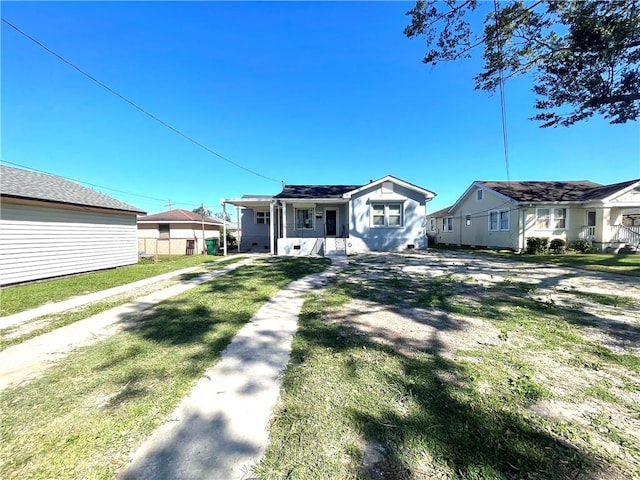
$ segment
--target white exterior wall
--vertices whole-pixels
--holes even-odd
[[[427,247],[426,230],[425,205],[426,201],[423,195],[394,183],[394,192],[384,193],[380,184],[352,196],[349,225],[349,237],[347,241],[347,254],[370,251],[405,251],[411,245],[416,249],[423,249]],[[402,227],[380,227],[372,225],[372,204],[378,202],[403,204],[402,213]]]
[[[196,240],[194,252],[196,255],[207,249],[203,236],[202,225],[194,223],[184,224],[178,224],[167,222],[158,222],[162,224],[170,224],[170,238],[159,239],[159,229],[158,224],[139,224],[137,233],[138,241],[138,250],[143,251],[147,254],[170,255],[184,255],[186,252],[186,240]],[[204,239],[214,238],[221,239],[220,227],[209,225],[204,225]]]
[[[0,212],[0,284],[4,285],[115,267],[138,263],[136,216],[132,213],[103,213],[95,211],[15,204],[3,200]]]

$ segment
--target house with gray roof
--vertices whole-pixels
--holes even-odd
[[[122,266],[136,263],[138,259],[136,228],[137,215],[146,213],[139,209],[111,197],[58,176],[8,166],[0,164],[0,285],[5,285]]]
[[[562,238],[568,245],[579,239],[588,239],[598,251],[629,253],[636,251],[640,244],[640,178],[609,185],[603,185],[589,181],[474,181],[453,205],[428,215],[428,232],[438,243],[478,247],[500,248],[522,251],[526,248],[526,239],[530,237]]]
[[[358,185],[285,185],[280,193],[272,196],[264,195],[246,195],[238,199],[226,199],[222,201],[225,211],[228,204],[241,210],[240,233],[240,249],[244,251],[255,251],[281,255],[331,255],[373,251],[398,251],[427,248],[425,226],[426,204],[436,196],[434,192],[389,175],[377,180]]]

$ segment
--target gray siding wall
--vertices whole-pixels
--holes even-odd
[[[0,285],[9,284],[109,268],[138,263],[136,218],[135,214],[100,213],[49,207],[40,207],[8,203],[3,201],[0,211]]]
[[[379,186],[362,192],[352,198],[352,205],[348,246],[348,252],[369,251],[399,251],[406,250],[410,244],[417,249],[427,248],[426,235],[425,200],[424,196],[412,190],[394,184],[394,194],[383,194]],[[375,227],[371,225],[371,204],[376,202],[399,203],[403,205],[402,227]],[[398,200],[404,197],[404,201]]]
[[[246,208],[242,210],[241,219],[241,230],[240,249],[244,251],[252,251],[269,252],[269,240],[270,224],[256,224],[254,210],[252,209]],[[260,211],[269,211],[268,209]]]

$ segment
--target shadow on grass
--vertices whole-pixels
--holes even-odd
[[[379,352],[386,357],[391,357],[401,365],[401,374],[383,374],[381,382],[371,386],[378,391],[392,391],[399,396],[412,399],[410,408],[398,410],[390,400],[374,410],[350,400],[348,391],[356,387],[346,386],[344,396],[338,402],[362,433],[366,444],[381,446],[382,457],[359,472],[363,478],[396,479],[430,478],[489,479],[539,478],[552,479],[571,478],[577,472],[584,472],[594,467],[598,460],[544,431],[541,421],[518,410],[513,406],[529,404],[540,399],[531,397],[500,400],[486,398],[469,384],[471,374],[462,366],[444,358],[436,352],[432,354],[404,355],[389,347],[369,341],[366,337],[350,335],[341,325],[324,323],[321,312],[315,311],[301,315],[299,335],[300,339],[292,354],[292,369],[301,368],[311,362],[310,353],[316,351],[331,351],[334,355],[348,357],[347,368],[349,377],[357,377],[359,369],[370,367],[358,363],[360,352]],[[426,463],[409,465],[406,458],[414,451],[423,451]],[[285,386],[305,381],[303,377],[293,375],[285,379]]]

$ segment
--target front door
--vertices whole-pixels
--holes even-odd
[[[325,226],[326,230],[325,235],[328,237],[335,237],[337,234],[337,210],[325,210]]]

